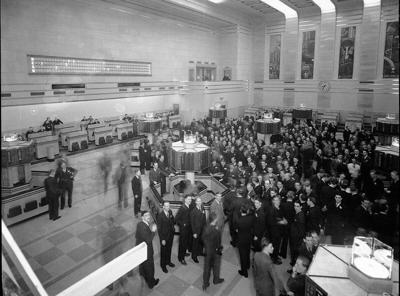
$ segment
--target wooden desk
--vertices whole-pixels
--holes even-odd
[[[66,128],[76,127],[79,126],[75,123],[66,123],[68,124],[63,124],[55,125],[54,128],[54,135],[55,135],[59,136],[62,130]]]
[[[28,137],[29,140],[35,140],[37,138],[49,136],[52,136],[53,134],[53,132],[51,131],[43,131],[41,132],[37,132],[29,134]]]
[[[97,128],[94,131],[95,145],[99,146],[99,139],[100,137],[104,137],[105,141],[107,136],[111,136],[112,138],[112,127],[108,126],[103,127]]]
[[[51,135],[52,136],[47,136],[39,138],[36,138],[34,142],[35,148],[35,155],[37,159],[40,159],[48,156],[48,149],[51,149],[50,153],[54,156],[55,155],[59,154],[59,147],[58,136],[54,135],[55,136]]]
[[[88,126],[89,121],[83,121],[81,122],[80,123],[80,127],[82,131],[86,131]]]
[[[117,136],[117,125],[124,124],[126,124],[126,122],[122,120],[114,120],[116,121],[111,121],[108,125],[112,127],[112,135],[113,137]],[[132,129],[133,131],[133,128]]]
[[[93,141],[95,140],[94,135],[94,130],[97,128],[105,127],[105,124],[99,123],[101,124],[92,124],[87,126],[87,133],[89,141]]]
[[[61,146],[65,147],[68,146],[67,140],[67,136],[69,133],[74,132],[81,131],[80,128],[80,127],[75,126],[73,127],[65,128],[60,131],[61,142]]]
[[[116,121],[120,121],[120,117],[118,116],[113,116],[115,117],[111,117],[103,120],[105,124],[105,125],[109,125],[111,122]]]
[[[128,132],[131,131],[133,134],[133,124],[131,123],[123,123],[125,124],[120,124],[116,126],[117,132],[117,136],[118,140],[123,140],[122,137],[122,133],[126,132],[126,136],[128,136]]]
[[[75,132],[71,132],[66,135],[68,148],[68,151],[73,151],[72,148],[72,144],[76,142],[78,143],[79,147],[80,150],[81,148],[81,141],[87,141],[87,135],[86,131],[73,131]]]

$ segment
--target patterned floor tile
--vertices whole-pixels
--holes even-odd
[[[97,237],[97,233],[95,228],[92,228],[78,235],[77,237],[84,242],[87,243],[93,240]]]
[[[62,230],[64,231],[58,232],[58,233],[47,238],[47,240],[51,242],[55,245],[61,244],[62,243],[73,237],[73,234],[72,234],[66,230]]]
[[[78,247],[84,243],[79,239],[76,237],[74,237],[68,240],[63,243],[60,244],[56,247],[58,248],[65,254],[74,249]]]
[[[180,279],[173,275],[172,274],[169,278],[158,286],[156,288],[157,291],[162,293],[162,295],[169,296],[180,296],[189,286],[189,284]]]
[[[34,257],[35,260],[42,266],[43,266],[55,260],[59,257],[63,255],[63,252],[56,247],[54,247]]]
[[[197,289],[199,288],[193,286],[189,286],[188,289],[183,292],[182,296],[205,296],[209,295],[208,293],[204,292],[200,289]]]
[[[85,221],[84,222],[92,226],[93,227],[94,227],[104,222],[107,219],[104,216],[100,215],[96,215],[94,216],[89,219]]]
[[[25,252],[31,256],[33,257],[41,253],[54,247],[54,245],[50,242],[44,239],[43,239],[28,245],[22,248],[24,252]]]
[[[47,272],[44,268],[40,268],[34,271],[36,275],[43,285],[43,283],[44,283],[51,278],[51,274]]]
[[[96,250],[86,244],[85,244],[81,246],[80,246],[77,248],[76,248],[67,254],[72,259],[77,263],[90,256],[94,254]]]
[[[64,255],[44,266],[47,272],[48,272],[54,277],[62,274],[74,267],[76,263],[70,258],[68,256]]]
[[[198,278],[202,276],[203,272],[203,268],[202,267],[193,265],[188,268],[187,266],[180,266],[172,273],[176,276],[186,282],[190,284],[193,284]]]

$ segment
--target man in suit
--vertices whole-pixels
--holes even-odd
[[[281,243],[283,242],[283,235],[285,227],[287,227],[288,222],[284,216],[282,209],[280,207],[281,201],[279,195],[273,197],[272,201],[272,205],[269,212],[268,217],[269,232],[274,248],[274,250],[271,257],[274,263],[278,265],[283,263],[279,256]]]
[[[240,211],[240,215],[237,219],[235,224],[235,228],[237,233],[237,244],[239,251],[240,259],[240,263],[241,269],[237,272],[241,275],[247,278],[248,276],[248,270],[250,267],[250,252],[251,244],[253,239],[254,227],[254,216],[250,214],[250,209],[244,205]]]
[[[139,150],[139,154],[140,170],[143,175],[145,173],[146,157],[146,153],[145,146],[144,142],[141,141],[140,143]]]
[[[315,197],[311,196],[307,200],[308,209],[306,219],[306,230],[309,231],[316,230],[319,234],[321,229],[322,223],[322,215],[321,211],[318,206],[315,205],[316,201]]]
[[[151,147],[148,139],[145,139],[144,148],[144,153],[145,159],[144,157],[145,163],[145,168],[146,170],[150,170],[151,168]]]
[[[161,183],[161,173],[159,168],[158,167],[158,163],[154,163],[153,169],[150,170],[149,176],[150,186],[154,186]]]
[[[215,214],[217,217],[217,228],[219,229],[221,237],[222,239],[222,235],[224,226],[225,218],[222,201],[222,195],[219,193],[218,192],[215,196],[215,198],[211,205],[210,209],[210,213],[215,213]]]
[[[57,170],[55,174],[55,178],[57,181],[62,191],[61,194],[61,200],[60,209],[64,209],[65,205],[65,194],[67,191],[68,195],[68,205],[71,209],[72,205],[72,200],[73,182],[74,178],[77,173],[77,170],[71,167],[67,167],[67,163],[65,161],[61,161],[60,166]]]
[[[201,236],[203,231],[206,224],[206,217],[204,207],[203,207],[201,198],[197,197],[195,201],[195,207],[191,210],[190,215],[190,223],[193,237],[192,244],[192,258],[195,263],[199,263],[197,257],[203,253],[202,248]]]
[[[171,253],[174,235],[175,231],[174,227],[175,221],[171,210],[170,209],[170,204],[167,200],[163,202],[163,207],[162,211],[158,214],[157,219],[158,232],[160,240],[160,248],[161,246],[160,255],[160,264],[161,268],[164,273],[168,273],[166,266],[175,267],[175,266],[171,261]]]
[[[49,206],[49,216],[50,220],[54,220],[54,221],[60,218],[59,214],[58,216],[59,199],[61,192],[61,190],[58,185],[57,181],[55,177],[55,171],[56,170],[52,169],[49,174],[49,177],[46,178],[44,182],[46,192],[46,196]]]
[[[347,211],[346,207],[342,202],[342,197],[340,194],[336,194],[335,198],[335,202],[330,204],[328,207],[327,222],[327,229],[326,233],[331,235],[332,239],[332,244],[344,244],[344,240],[347,223]]]
[[[205,258],[203,276],[203,285],[202,287],[204,291],[209,287],[209,280],[212,268],[213,272],[213,284],[219,284],[225,281],[220,276],[220,271],[222,250],[221,241],[220,231],[217,225],[218,219],[215,213],[210,213],[210,223],[206,226],[202,235],[202,239],[204,244],[205,250]]]
[[[295,201],[294,204],[295,214],[293,222],[290,225],[290,233],[289,237],[290,247],[290,252],[291,258],[290,265],[293,266],[295,265],[295,261],[298,256],[298,250],[302,242],[302,240],[305,234],[305,226],[306,222],[305,219],[305,215],[302,209],[301,205],[299,201]],[[290,268],[288,271],[290,274],[292,271]]]
[[[175,217],[176,223],[179,227],[180,234],[179,236],[178,259],[183,265],[187,265],[185,258],[189,246],[190,224],[190,212],[189,208],[192,198],[189,194],[184,198],[184,202],[179,209]]]
[[[138,217],[138,213],[140,212],[142,198],[143,184],[142,186],[141,171],[139,170],[137,170],[134,177],[133,177],[131,182],[132,190],[134,198],[134,213],[136,218]]]
[[[139,265],[139,272],[141,276],[143,276],[146,282],[150,289],[151,289],[159,283],[159,279],[154,279],[154,253],[152,241],[154,236],[154,234],[157,228],[155,224],[150,225],[151,217],[149,212],[144,212],[142,216],[142,220],[138,223],[135,235],[136,239],[136,246],[144,242],[147,244],[147,260]]]
[[[114,176],[114,183],[116,183],[118,187],[118,206],[121,210],[123,204],[125,209],[126,208],[128,207],[128,184],[130,177],[130,169],[125,162],[121,161],[120,166],[117,168],[116,173]]]
[[[298,250],[298,256],[302,256],[308,258],[311,262],[316,251],[313,240],[311,232],[307,232],[305,236],[301,245]]]
[[[160,171],[161,195],[162,197],[166,192],[166,178],[169,177],[170,173],[168,166],[165,162],[165,158],[163,154],[161,154],[158,161],[158,167]]]
[[[255,206],[254,223],[254,232],[253,243],[254,251],[257,252],[261,251],[261,239],[265,236],[266,232],[266,218],[263,207],[262,206],[262,201],[259,197],[257,198],[256,198],[254,202]]]

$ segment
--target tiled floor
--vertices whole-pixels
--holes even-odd
[[[69,158],[70,165],[79,171],[74,184],[73,206],[60,211],[62,218],[51,222],[46,214],[11,227],[10,230],[40,280],[50,295],[55,295],[122,253],[134,246],[134,232],[138,221],[133,214],[133,197],[129,189],[129,208],[117,209],[117,191],[110,178],[108,192],[103,192],[104,185],[97,166],[97,161],[104,152],[113,158],[113,170],[117,167],[122,147],[117,145],[100,150],[74,155]],[[203,257],[199,257],[200,264],[195,263],[189,258],[187,266],[182,266],[177,259],[178,236],[174,239],[172,261],[176,264],[176,268],[169,268],[169,273],[163,273],[159,266],[159,240],[157,235],[153,242],[155,253],[155,276],[160,278],[160,283],[151,291],[135,270],[133,277],[125,278],[123,286],[117,283],[113,291],[105,289],[98,295],[118,295],[119,291],[126,291],[132,296],[150,295],[155,296],[163,296],[232,295],[242,296],[255,295],[251,270],[247,279],[240,276],[237,272],[239,268],[239,258],[237,249],[231,248],[228,227],[225,227],[223,238],[224,252],[222,258],[221,275],[226,281],[219,285],[211,284],[206,293],[201,290],[202,285]],[[283,264],[277,267],[282,280],[286,282],[288,275],[286,271],[288,264],[286,259]],[[53,167],[55,163],[40,163],[33,165],[33,169],[45,169]],[[115,221],[115,227],[110,228],[107,222],[111,216]],[[144,175],[144,189],[148,190],[148,178]],[[142,209],[146,207],[143,202]]]

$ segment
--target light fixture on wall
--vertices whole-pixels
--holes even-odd
[[[330,0],[312,0],[319,8],[320,6],[321,12],[322,13],[329,13],[334,12],[336,11],[335,6]]]
[[[263,0],[261,1],[268,5],[277,10],[283,14],[284,14],[286,19],[293,18],[298,18],[298,15],[296,11],[284,3],[278,0]]]

